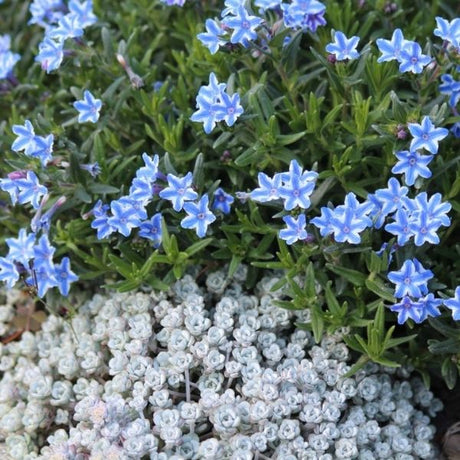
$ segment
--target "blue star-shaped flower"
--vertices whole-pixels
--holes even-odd
[[[397,303],[390,307],[390,310],[398,313],[397,323],[401,325],[406,322],[409,317],[417,323],[421,323],[422,310],[422,306],[421,302],[416,301],[405,295],[401,300],[401,301]]]
[[[279,230],[279,237],[284,240],[285,240],[288,245],[291,245],[297,241],[307,239],[308,235],[305,228],[306,226],[306,218],[304,214],[300,214],[296,220],[291,216],[284,216],[283,219],[287,226],[287,228]]]
[[[400,151],[395,153],[395,155],[399,160],[392,169],[391,172],[395,174],[404,174],[406,184],[410,186],[414,184],[416,179],[420,176],[424,178],[429,178],[432,174],[427,165],[432,161],[433,157],[432,155],[422,155],[416,151]]]
[[[58,26],[53,28],[48,31],[48,36],[62,42],[68,38],[72,38],[81,37],[83,34],[83,29],[79,21],[79,17],[75,14],[71,13],[63,16],[58,22]]]
[[[399,28],[394,30],[391,40],[379,39],[376,40],[377,47],[382,54],[377,60],[378,63],[394,60],[400,60],[400,55],[401,51],[410,41],[405,40],[402,32]]]
[[[434,294],[430,293],[427,295],[417,300],[421,306],[421,314],[418,322],[422,322],[429,317],[436,317],[441,315],[441,313],[438,309],[441,305],[443,303],[441,299],[434,298]]]
[[[53,39],[45,36],[44,40],[39,44],[39,52],[35,58],[36,61],[41,63],[41,68],[48,73],[59,68],[62,62],[64,56],[63,47],[63,42],[60,42]]]
[[[228,126],[233,126],[236,120],[244,111],[244,110],[240,103],[240,96],[236,93],[231,96],[224,92],[221,96],[221,103],[216,104],[215,108],[217,116],[219,121],[224,120]]]
[[[413,232],[410,225],[410,216],[408,212],[405,208],[398,209],[393,217],[394,218],[394,222],[385,225],[385,230],[393,235],[397,236],[397,242],[399,246],[403,246],[413,236]]]
[[[139,227],[139,236],[146,238],[152,241],[154,248],[158,248],[160,246],[162,239],[162,217],[161,213],[156,213],[151,219],[143,222],[141,224]]]
[[[207,19],[205,23],[207,33],[198,33],[197,37],[209,50],[211,54],[215,54],[218,51],[219,47],[225,45],[226,41],[221,39],[220,35],[224,34],[225,32],[219,24],[215,20],[211,19]]]
[[[429,64],[433,59],[429,56],[422,54],[422,50],[419,44],[415,42],[411,42],[401,50],[399,71],[402,72],[411,72],[417,74],[421,73],[424,67]]]
[[[208,225],[216,220],[216,217],[208,208],[209,199],[207,195],[203,195],[199,202],[197,204],[189,202],[184,204],[184,209],[187,213],[187,215],[181,222],[181,227],[188,229],[195,229],[198,237],[203,238],[206,233]]]
[[[68,5],[69,11],[77,16],[80,27],[85,28],[92,25],[97,22],[97,18],[93,12],[93,4],[92,0],[88,0],[81,2],[74,0],[70,0]]]
[[[417,150],[424,148],[432,154],[436,154],[438,151],[438,143],[448,135],[449,130],[445,128],[436,128],[428,116],[425,116],[422,120],[422,124],[412,123],[408,123],[408,128],[413,138],[410,145],[410,151]]]
[[[59,291],[63,296],[67,296],[69,292],[70,286],[71,283],[78,280],[78,276],[70,270],[70,261],[68,257],[63,257],[60,264],[55,264],[55,277]]]
[[[341,208],[336,209],[330,221],[330,225],[334,234],[335,241],[340,242],[348,242],[352,244],[358,244],[361,242],[361,238],[359,234],[361,232],[366,228],[372,225],[372,222],[369,217],[356,215],[355,211],[350,207]]]
[[[43,234],[34,248],[34,269],[40,269],[42,268],[46,271],[54,272],[53,256],[56,249],[50,244],[47,234]]]
[[[225,192],[222,188],[218,188],[214,193],[214,200],[212,206],[212,210],[219,210],[225,214],[230,214],[231,205],[234,201],[234,198],[229,194]]]
[[[40,184],[36,175],[33,171],[27,171],[26,178],[17,179],[15,182],[19,189],[18,200],[19,204],[31,203],[35,210],[39,207],[39,203],[42,196],[48,193],[48,189],[44,186]]]
[[[408,192],[408,188],[404,186],[401,186],[398,180],[394,178],[390,178],[388,182],[388,187],[385,189],[378,189],[375,193],[376,198],[382,203],[382,212],[387,215],[399,209],[402,205],[401,199],[406,196]]]
[[[159,193],[160,198],[170,200],[173,204],[173,209],[178,212],[183,208],[185,201],[191,201],[196,199],[198,195],[191,187],[193,179],[193,175],[192,172],[188,172],[186,176],[182,178],[169,174],[167,176],[168,186]]]
[[[89,122],[96,123],[99,118],[99,112],[102,106],[102,100],[94,98],[90,91],[85,90],[83,100],[80,100],[73,103],[73,106],[80,112],[78,118],[79,123]]]
[[[334,210],[327,207],[321,207],[321,215],[310,220],[310,222],[318,228],[320,232],[320,235],[324,237],[330,235],[334,229],[331,223],[332,219],[334,216]]]
[[[9,246],[9,251],[7,257],[9,260],[18,262],[22,264],[26,267],[28,266],[29,262],[34,256],[35,237],[35,233],[27,234],[26,230],[22,228],[19,231],[18,238],[7,238],[5,243]]]
[[[392,271],[388,273],[388,279],[396,285],[394,294],[396,298],[401,298],[407,295],[412,297],[419,298],[426,292],[427,281],[433,277],[431,270],[424,269],[420,262],[413,260],[406,260],[399,271]]]
[[[451,223],[450,219],[446,214],[451,210],[452,206],[449,202],[442,202],[442,196],[440,193],[436,193],[430,197],[428,201],[428,196],[426,192],[422,192],[417,195],[413,201],[414,205],[414,212],[425,212],[430,220],[436,221],[440,225],[447,227],[449,227]]]
[[[131,206],[125,206],[117,201],[112,201],[110,207],[112,214],[112,216],[107,219],[107,223],[110,226],[115,228],[121,234],[126,237],[130,235],[132,229],[138,227],[140,224],[140,220],[138,216],[138,210]]]
[[[20,125],[13,125],[12,129],[13,133],[17,135],[17,137],[10,148],[15,152],[24,151],[27,156],[28,154],[36,149],[35,140],[35,134],[33,126],[29,120],[25,120],[24,126]]]
[[[443,74],[441,77],[442,83],[438,88],[440,93],[450,96],[449,101],[449,105],[452,107],[456,107],[456,106],[460,100],[460,81],[455,80],[450,74]]]
[[[248,46],[248,42],[257,38],[256,28],[264,21],[261,18],[249,15],[248,11],[242,6],[238,7],[236,16],[227,16],[221,21],[225,26],[233,29],[233,31],[230,40],[233,44],[239,43],[246,47]]]
[[[258,174],[258,179],[259,187],[250,192],[250,198],[255,201],[261,202],[265,202],[280,199],[279,190],[282,184],[282,175],[277,172],[272,179],[264,173],[260,172]]]
[[[458,286],[455,291],[455,295],[453,298],[445,299],[443,302],[445,306],[452,310],[452,315],[454,320],[460,320],[460,286]]]
[[[460,18],[456,18],[449,22],[445,19],[441,17],[436,17],[437,28],[433,32],[434,35],[439,37],[448,42],[455,48],[460,48]]]
[[[19,278],[19,274],[16,266],[14,262],[4,257],[0,257],[0,281],[4,281],[9,289],[13,288]]]
[[[360,39],[358,36],[354,36],[349,39],[345,36],[343,32],[339,31],[334,31],[334,42],[328,44],[325,48],[327,52],[335,55],[336,60],[340,61],[350,59],[355,59],[359,57],[359,53],[356,48]]]

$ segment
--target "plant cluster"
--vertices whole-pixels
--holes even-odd
[[[387,368],[371,363],[351,377],[347,376],[350,353],[343,340],[346,329],[326,335],[317,346],[310,332],[293,327],[293,321],[309,321],[308,311],[292,312],[279,308],[276,302],[283,293],[273,293],[272,287],[280,277],[269,273],[257,285],[252,295],[242,287],[248,269],[241,264],[231,281],[223,270],[209,273],[200,288],[189,273],[174,284],[169,294],[156,292],[107,295],[98,294],[82,305],[70,321],[53,315],[44,320],[40,332],[24,332],[19,340],[2,345],[0,363],[0,436],[10,457],[17,460],[82,458],[153,459],[269,458],[290,459],[433,459],[437,452],[432,442],[435,430],[430,421],[443,406],[408,368]],[[11,322],[20,292],[12,290],[0,310],[1,322],[6,325]]]

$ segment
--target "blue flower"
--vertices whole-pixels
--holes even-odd
[[[115,228],[121,234],[126,237],[130,235],[132,229],[140,225],[140,221],[138,215],[138,210],[131,206],[125,206],[117,201],[112,201],[110,207],[112,214],[112,216],[107,219],[107,223],[110,226]]]
[[[393,235],[397,236],[397,242],[399,246],[403,246],[414,235],[410,225],[410,215],[405,208],[402,208],[397,210],[396,214],[393,216],[394,222],[385,225],[385,230]]]
[[[215,105],[216,115],[218,121],[225,121],[228,126],[233,126],[236,120],[244,111],[240,103],[240,96],[236,93],[230,96],[226,93],[221,93],[221,101]]]
[[[441,77],[442,83],[438,88],[441,94],[444,94],[450,96],[449,103],[450,107],[456,107],[460,99],[460,81],[456,81],[450,74],[443,74]]]
[[[41,136],[35,136],[34,139],[35,145],[35,149],[28,154],[32,157],[39,158],[42,165],[44,167],[52,160],[53,146],[54,142],[54,138],[53,133],[45,137]]]
[[[278,190],[278,194],[284,201],[284,206],[285,210],[291,210],[298,206],[305,209],[311,205],[310,197],[315,187],[315,182],[318,175],[315,171],[303,171],[297,160],[292,160],[290,163],[289,172],[281,173],[283,184]]]
[[[29,261],[34,257],[35,233],[28,234],[24,228],[21,228],[19,231],[18,238],[7,238],[5,241],[9,248],[9,251],[7,257],[9,260],[21,263],[26,267],[29,265]]]
[[[445,138],[449,132],[447,128],[436,128],[427,115],[422,120],[422,124],[412,123],[408,123],[408,128],[413,138],[410,145],[410,151],[417,150],[424,148],[432,154],[436,154],[438,151],[438,142]]]
[[[219,47],[225,45],[226,41],[221,39],[219,36],[225,33],[221,26],[215,20],[211,19],[207,19],[205,23],[207,33],[198,33],[197,37],[209,50],[211,54],[215,54],[218,51]]]
[[[445,19],[441,17],[436,17],[437,28],[434,30],[433,34],[439,37],[448,42],[455,48],[460,48],[460,18],[456,18],[449,22]]]
[[[194,229],[200,238],[204,237],[206,233],[208,225],[216,220],[216,217],[208,208],[209,199],[207,195],[203,195],[199,202],[197,204],[189,202],[184,204],[184,209],[187,213],[186,217],[182,219],[181,224],[182,227],[188,229]]]
[[[38,241],[38,242],[34,247],[34,264],[33,262],[34,269],[44,269],[45,271],[54,272],[53,256],[56,249],[50,244],[47,234],[43,234]]]
[[[421,307],[421,314],[418,322],[422,322],[429,317],[436,317],[441,315],[441,313],[438,309],[441,305],[443,303],[441,299],[436,299],[432,293],[431,293],[422,298],[418,299]]]
[[[334,236],[335,241],[340,242],[348,242],[352,244],[358,244],[361,242],[361,238],[359,234],[361,232],[366,228],[372,225],[372,222],[368,216],[360,216],[356,214],[353,208],[349,207],[338,207],[334,212],[329,224],[331,226]]]
[[[261,202],[265,202],[280,199],[279,190],[282,184],[282,178],[281,174],[277,173],[271,178],[264,173],[260,172],[258,174],[258,179],[259,187],[250,192],[250,198],[255,201]]]
[[[452,315],[454,320],[460,320],[460,286],[458,286],[455,291],[455,294],[453,298],[451,298],[443,300],[444,305],[450,309],[452,310]]]
[[[20,204],[31,203],[36,210],[39,206],[40,198],[44,195],[48,193],[48,189],[44,186],[40,184],[36,175],[33,171],[27,171],[25,178],[17,179],[15,182],[19,190],[18,197],[17,197]]]
[[[387,214],[383,212],[384,203],[377,198],[375,194],[368,194],[367,201],[373,205],[371,209],[369,215],[373,223],[374,228],[379,229],[383,226]]]
[[[85,28],[92,25],[97,22],[97,18],[93,12],[93,4],[92,0],[88,0],[81,2],[74,0],[70,0],[68,6],[70,12],[78,17],[78,21],[80,25],[80,27]]]
[[[398,313],[397,323],[401,325],[406,322],[409,317],[417,323],[421,323],[422,311],[422,303],[418,301],[412,300],[409,296],[404,296],[401,301],[397,303],[390,307],[390,310]]]
[[[14,66],[21,58],[19,54],[8,51],[0,53],[0,79],[4,79],[8,77],[12,71]]]
[[[30,286],[34,286],[36,282],[37,292],[38,296],[42,298],[46,293],[48,289],[58,286],[58,282],[55,275],[54,265],[52,269],[48,269],[44,267],[41,267],[37,269],[34,266],[33,270],[33,274],[26,279],[26,283]]]
[[[58,23],[58,26],[50,29],[47,35],[51,38],[56,39],[62,42],[68,38],[72,38],[81,37],[83,34],[83,29],[79,21],[79,16],[71,13],[65,15],[61,17]]]
[[[94,178],[96,178],[102,171],[102,170],[98,162],[94,162],[96,163],[85,164],[81,164],[80,167],[82,169],[86,171]]]
[[[254,40],[257,36],[256,29],[263,21],[260,17],[249,15],[248,11],[241,5],[237,10],[237,11],[235,16],[227,16],[221,21],[225,26],[233,29],[233,31],[230,40],[233,44],[239,43],[246,47],[248,46],[248,41]]]
[[[283,20],[286,27],[294,29],[300,28],[303,31],[311,30],[314,34],[318,26],[326,25],[324,15],[326,8],[324,4],[316,0],[311,0],[307,1],[301,0],[294,0],[291,4],[283,3],[280,5],[283,12]]]
[[[63,257],[60,264],[55,264],[55,277],[59,291],[63,296],[67,296],[69,292],[70,287],[70,283],[78,280],[78,276],[70,270],[70,261],[68,257]]]
[[[399,160],[391,171],[395,174],[404,174],[406,184],[410,186],[414,184],[416,179],[420,176],[424,178],[429,178],[432,174],[427,165],[432,161],[433,157],[432,155],[422,155],[416,151],[400,151],[395,153],[395,155]]]
[[[159,158],[157,154],[154,155],[153,159],[144,152],[142,155],[142,159],[144,160],[144,166],[140,168],[136,171],[136,177],[139,178],[143,177],[147,178],[150,182],[154,182],[156,180],[158,173]]]
[[[388,273],[388,279],[396,285],[394,294],[396,298],[401,298],[407,295],[412,297],[419,298],[427,292],[427,281],[433,277],[433,273],[422,266],[418,260],[414,259],[412,260],[406,260],[399,271],[392,271]]]
[[[339,31],[334,31],[334,42],[328,44],[325,49],[329,53],[334,54],[338,61],[350,59],[355,59],[359,57],[359,52],[355,49],[358,44],[359,40],[359,36],[354,36],[349,39],[345,36],[343,32]]]
[[[414,242],[416,246],[420,246],[427,242],[434,244],[438,244],[440,240],[436,232],[440,228],[440,223],[435,220],[429,219],[428,212],[422,211],[416,214],[418,215],[410,222],[409,227],[414,236]]]
[[[331,223],[332,219],[334,216],[334,210],[327,207],[321,207],[321,216],[315,217],[310,222],[316,226],[320,230],[320,235],[324,237],[329,235],[333,233],[334,228]]]
[[[9,289],[13,288],[19,278],[19,274],[16,266],[14,262],[4,257],[0,257],[0,281],[4,281]]]
[[[442,196],[439,192],[431,196],[429,200],[426,192],[421,192],[415,197],[414,202],[415,207],[414,210],[416,212],[426,212],[428,220],[432,220],[437,222],[438,224],[446,227],[450,227],[450,219],[446,214],[451,210],[452,206],[449,202],[442,202]]]
[[[375,193],[376,198],[382,203],[382,210],[383,214],[387,215],[399,209],[402,205],[401,199],[406,196],[408,192],[408,188],[400,185],[398,180],[394,178],[390,178],[388,182],[388,187],[385,189],[378,189]]]
[[[147,218],[147,212],[143,201],[134,199],[132,196],[122,196],[116,201],[124,207],[134,209],[136,213],[136,217],[140,220],[148,219]]]
[[[26,156],[32,151],[36,150],[35,140],[35,134],[33,126],[29,120],[25,120],[24,126],[20,125],[13,125],[12,129],[13,133],[17,135],[17,137],[13,143],[11,149],[16,152],[21,151],[25,151]]]
[[[194,112],[190,118],[192,121],[204,123],[204,132],[208,134],[213,130],[217,122],[225,120],[228,126],[232,126],[238,117],[244,111],[240,104],[240,99],[238,93],[230,96],[224,92],[226,85],[222,83],[218,83],[215,73],[211,73],[209,77],[209,85],[201,87],[196,99],[196,106],[198,110]]]
[[[154,248],[158,248],[160,246],[162,239],[162,217],[161,213],[156,213],[150,220],[142,222],[139,227],[139,236],[146,238],[152,241]]]
[[[96,229],[97,231],[97,238],[102,239],[107,237],[117,229],[108,222],[110,216],[107,213],[109,206],[107,205],[103,205],[101,200],[98,200],[93,208],[91,212],[95,218],[91,223],[91,228]]]
[[[234,202],[234,198],[229,194],[225,192],[222,188],[217,188],[214,193],[214,200],[212,206],[212,210],[219,210],[226,215],[230,213],[231,204]]]
[[[91,92],[85,89],[84,94],[84,99],[74,102],[73,105],[79,112],[78,121],[79,123],[83,123],[89,121],[95,124],[99,118],[99,112],[102,106],[102,103],[100,99],[95,99]]]
[[[402,72],[411,72],[417,74],[421,73],[424,67],[429,64],[433,59],[429,56],[422,54],[422,50],[419,44],[415,42],[411,42],[401,50],[399,71]]]
[[[279,230],[279,235],[281,239],[285,240],[288,245],[292,245],[294,243],[299,240],[305,240],[308,236],[305,228],[306,226],[306,218],[304,214],[300,214],[296,220],[291,216],[284,216],[283,219],[287,226],[287,228]]]
[[[379,50],[382,54],[377,60],[379,63],[388,61],[395,60],[399,61],[402,49],[411,42],[404,39],[403,32],[399,28],[394,30],[391,40],[377,39],[376,43]]]
[[[191,187],[193,179],[193,174],[189,171],[186,176],[182,178],[169,174],[167,176],[168,186],[159,193],[160,198],[170,200],[173,204],[173,209],[178,212],[183,208],[185,201],[191,201],[196,199],[198,195]]]
[[[44,40],[39,44],[39,54],[35,58],[36,61],[41,63],[41,68],[48,73],[59,68],[62,62],[64,56],[63,47],[63,42],[56,41],[51,38],[45,36]]]

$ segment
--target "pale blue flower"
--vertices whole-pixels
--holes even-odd
[[[356,49],[359,41],[359,36],[354,36],[348,39],[343,32],[339,31],[334,31],[334,42],[328,44],[325,49],[329,53],[333,54],[338,61],[350,59],[350,60],[355,59],[359,57],[359,53]]]
[[[208,208],[209,199],[207,195],[203,195],[199,202],[197,204],[190,202],[185,203],[183,206],[188,215],[181,221],[181,227],[188,229],[194,229],[199,237],[203,238],[206,233],[208,225],[215,221],[216,217]]]
[[[81,100],[77,101],[73,103],[73,106],[80,112],[78,118],[79,123],[89,122],[96,123],[99,118],[99,112],[102,106],[102,101],[94,97],[89,90],[85,90],[83,96],[85,97]]]

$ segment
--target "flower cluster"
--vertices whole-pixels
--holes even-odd
[[[209,134],[214,128],[217,122],[225,121],[228,126],[233,126],[236,120],[244,111],[240,103],[240,98],[238,92],[230,96],[225,92],[226,84],[218,82],[215,75],[212,71],[209,77],[209,85],[201,87],[196,98],[196,105],[197,109],[190,118],[193,122],[199,122],[203,123],[203,127],[206,134]]]
[[[247,196],[254,201],[263,203],[275,200],[282,200],[285,211],[291,211],[296,208],[307,209],[311,206],[310,197],[315,187],[316,178],[319,174],[314,171],[304,170],[296,160],[291,160],[288,172],[277,173],[271,178],[264,173],[260,172],[258,176],[259,187],[250,192]],[[287,224],[287,228],[280,231],[279,236],[289,244],[292,244],[298,240],[302,240],[307,238],[307,234],[305,230],[306,220],[305,215],[302,214],[296,219],[290,216],[284,216],[283,220]],[[240,197],[246,196],[240,193]]]
[[[395,60],[399,63],[399,72],[411,72],[417,74],[421,73],[424,67],[428,65],[432,61],[431,57],[423,54],[421,47],[417,42],[408,40],[405,39],[401,30],[395,28],[391,40],[381,39],[377,39],[376,43],[382,55],[378,58],[378,62],[385,62]]]
[[[68,257],[63,257],[60,264],[53,263],[53,256],[56,249],[51,245],[47,235],[43,233],[37,242],[37,237],[35,233],[27,233],[25,229],[21,229],[17,238],[7,238],[6,240],[9,250],[6,257],[0,257],[0,280],[5,282],[8,287],[12,288],[20,278],[20,276],[24,276],[26,284],[35,288],[39,297],[43,297],[49,288],[58,287],[59,291],[62,295],[67,296],[69,292],[70,284],[79,278],[70,270],[70,262]]]
[[[204,237],[208,227],[217,217],[209,210],[209,198],[207,194],[203,195],[196,203],[191,201],[198,199],[198,195],[192,187],[193,176],[191,172],[187,173],[185,177],[181,178],[172,174],[165,175],[158,170],[159,158],[157,154],[152,159],[145,152],[142,156],[145,165],[138,169],[129,189],[129,194],[112,201],[110,206],[98,201],[92,211],[94,218],[90,226],[97,230],[97,239],[103,239],[115,232],[117,232],[128,238],[134,228],[139,228],[139,236],[152,240],[154,248],[161,246],[162,232],[161,213],[159,212],[149,218],[146,207],[157,194],[161,199],[171,201],[174,211],[179,212],[184,209],[188,215],[181,220],[181,227],[188,229],[194,229],[200,238]],[[223,212],[228,211],[233,198],[225,193],[222,189],[216,189],[215,194],[215,200],[213,204],[213,209],[223,208]],[[168,183],[166,187],[157,183],[157,179]]]
[[[165,460],[169,458],[253,458],[320,458],[324,460],[357,458],[435,458],[437,453],[433,444],[434,429],[429,420],[443,407],[417,378],[412,378],[408,369],[397,370],[370,364],[352,377],[347,377],[349,352],[342,340],[346,330],[324,337],[320,345],[315,345],[310,332],[292,329],[292,319],[309,322],[309,311],[295,312],[280,309],[275,303],[282,293],[271,289],[280,279],[273,275],[262,278],[253,296],[245,293],[241,285],[247,274],[246,267],[240,266],[231,280],[221,272],[210,273],[205,283],[207,290],[199,287],[190,274],[176,282],[169,295],[152,293],[116,294],[109,298],[98,294],[80,307],[77,314],[69,321],[50,315],[37,333],[24,332],[19,340],[2,346],[0,362],[0,436],[11,458],[25,460],[78,456],[96,458],[116,458]],[[18,292],[13,290],[8,294],[8,303],[0,308],[0,324],[9,324]]]
[[[64,58],[64,47],[66,40],[70,39],[79,40],[83,35],[84,29],[96,23],[97,19],[93,12],[93,4],[92,0],[70,0],[67,5],[61,0],[41,1],[43,0],[34,0],[30,5],[29,9],[32,16],[28,24],[37,24],[45,29],[45,34],[43,39],[39,45],[39,53],[35,59],[47,73],[59,68]]]
[[[5,34],[0,36],[0,80],[7,78],[11,74],[12,70],[15,65],[20,59],[20,55],[11,51],[10,49],[11,39],[9,35]]]

